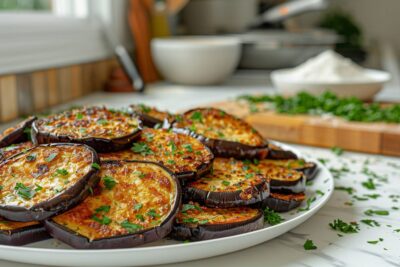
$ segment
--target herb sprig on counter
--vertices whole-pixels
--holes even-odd
[[[301,92],[296,95],[288,98],[278,95],[266,95],[252,96],[248,95],[240,96],[239,98],[247,101],[250,105],[251,108],[260,103],[266,103],[270,105],[272,109],[279,113],[292,114],[308,114],[312,115],[331,114],[335,116],[343,118],[349,121],[372,122],[379,122],[400,123],[400,104],[391,105],[387,107],[381,107],[378,103],[366,104],[360,99],[353,97],[341,98],[330,92],[326,92],[317,97],[305,92]]]

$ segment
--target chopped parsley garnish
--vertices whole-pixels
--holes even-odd
[[[58,174],[64,176],[68,175],[70,173],[65,169],[57,169],[56,172]]]
[[[202,224],[206,224],[210,221],[206,219],[203,220],[199,220],[199,222],[197,223]]]
[[[140,210],[143,206],[143,204],[142,203],[138,203],[134,205],[134,210]]]
[[[14,188],[14,189],[19,196],[24,199],[28,200],[32,198],[36,193],[36,191],[31,189],[31,188],[26,186],[23,184],[19,182],[18,182]]]
[[[168,145],[171,149],[172,156],[173,155],[174,155],[177,149],[177,148],[176,144],[172,141],[170,141],[169,140]]]
[[[141,214],[136,214],[135,217],[141,221],[144,222],[145,220],[144,216]]]
[[[200,211],[202,211],[202,209],[198,206],[191,204],[183,204],[181,212],[184,213],[188,211],[189,210],[194,209]]]
[[[370,177],[367,181],[363,182],[362,181],[362,186],[370,190],[372,190],[376,189],[376,186],[374,182]]]
[[[111,207],[107,205],[102,205],[104,206],[101,206],[95,209],[95,212],[98,213],[104,212],[105,213],[109,212]]]
[[[34,184],[36,185],[35,191],[37,192],[42,190],[44,188],[38,184]]]
[[[331,148],[331,151],[338,156],[342,155],[344,151],[342,148],[334,146],[334,147]]]
[[[28,155],[26,158],[27,161],[30,162],[37,160],[36,159],[36,154],[30,154],[32,155]]]
[[[146,214],[150,217],[152,218],[156,218],[161,217],[159,214],[158,215],[155,209],[151,209],[149,210],[148,210]]]
[[[387,216],[389,215],[389,211],[385,210],[375,210],[369,209],[365,211],[364,214],[368,216],[378,215],[381,216]]]
[[[134,174],[138,176],[138,177],[142,179],[143,177],[144,179],[146,175],[142,172],[140,171],[135,171]]]
[[[5,186],[0,185],[0,189],[1,191],[4,187]]]
[[[193,149],[191,144],[184,144],[181,146],[185,149],[186,149],[187,152],[193,152]]]
[[[253,177],[255,175],[252,173],[248,173],[246,174],[245,175],[245,179],[249,179]]]
[[[108,217],[103,214],[110,212],[110,206],[104,205],[105,206],[101,206],[95,209],[95,213],[93,214],[91,218],[95,221],[103,225],[107,225],[111,223],[113,221]]]
[[[379,238],[378,240],[367,241],[367,243],[372,244],[377,244],[378,242],[382,242],[384,239],[383,238]]]
[[[347,223],[339,219],[337,219],[332,222],[334,223],[329,223],[329,226],[334,230],[344,233],[356,233],[359,231],[359,227],[357,223],[355,222],[353,222]]]
[[[365,219],[361,220],[361,222],[368,225],[372,227],[377,227],[381,225],[377,222],[377,221],[369,219]]]
[[[185,218],[181,221],[184,223],[188,223],[190,224],[197,223],[200,221],[196,218]]]
[[[154,138],[154,134],[149,132],[146,132],[144,135],[146,139],[147,142],[152,142]]]
[[[92,168],[99,170],[100,170],[101,166],[97,163],[94,163],[90,166],[92,166]]]
[[[323,196],[325,193],[320,190],[316,190],[316,194]]]
[[[135,232],[143,228],[144,227],[138,224],[131,223],[127,220],[126,220],[121,223],[121,227],[122,227],[127,230],[127,231],[131,233],[131,232]]]
[[[303,246],[305,250],[313,250],[317,249],[317,247],[313,242],[312,240],[307,239],[304,244]]]
[[[104,186],[109,190],[111,190],[117,183],[113,177],[107,175],[102,178]]]
[[[146,143],[140,142],[138,143],[134,143],[132,148],[130,149],[135,153],[139,153],[143,156],[150,155],[154,154],[154,153]]]
[[[194,121],[198,121],[200,123],[204,122],[203,121],[203,117],[201,112],[200,111],[197,111],[193,112],[193,113],[190,118]]]
[[[336,188],[335,186],[335,190],[345,191],[346,192],[351,195],[354,193],[354,188],[350,187],[337,186]]]
[[[362,196],[364,196],[371,199],[376,199],[380,197],[382,195],[378,194],[365,194]]]
[[[230,182],[225,180],[221,182],[223,184],[221,185],[228,186],[230,185]]]
[[[142,112],[147,113],[149,113],[151,110],[151,108],[143,104],[140,104],[138,105]]]
[[[267,207],[267,208],[264,209],[264,221],[271,225],[275,225],[281,223],[284,219],[276,212],[272,210]]]
[[[225,136],[222,132],[218,131],[217,134],[219,138],[224,138]]]
[[[59,154],[57,153],[52,153],[45,159],[47,163],[48,162],[52,162],[50,161],[54,160],[54,158]]]
[[[329,170],[332,174],[335,179],[337,179],[341,178],[343,174],[351,172],[350,171],[349,167],[343,166],[339,169],[335,168],[329,168]]]
[[[77,113],[76,115],[76,119],[81,120],[83,119],[83,114],[81,113]]]
[[[303,211],[308,211],[310,209],[311,203],[315,201],[316,199],[315,197],[311,197],[307,199],[306,203],[306,207],[304,208],[300,208],[299,207],[298,212]]]
[[[177,163],[173,160],[167,160],[167,164],[172,165],[173,165]]]
[[[104,119],[99,119],[97,122],[97,124],[104,125],[108,124],[108,120]]]

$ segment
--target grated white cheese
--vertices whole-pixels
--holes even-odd
[[[364,69],[350,60],[342,56],[331,50],[328,50],[292,69],[288,74],[291,79],[316,82],[345,82],[350,81],[365,82],[373,80],[365,71]]]

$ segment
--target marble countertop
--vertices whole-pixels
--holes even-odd
[[[270,241],[242,251],[212,258],[164,266],[200,267],[205,266],[227,266],[231,267],[256,266],[400,266],[400,199],[400,159],[380,156],[346,152],[338,156],[328,149],[323,149],[295,145],[298,150],[315,158],[322,159],[335,175],[335,185],[337,189],[328,203],[313,217],[298,227],[287,233]],[[58,108],[63,108],[70,105],[95,104],[104,104],[115,107],[119,107],[140,102],[175,111],[210,102],[231,98],[244,93],[264,93],[272,91],[261,78],[258,84],[244,87],[245,82],[213,87],[189,87],[161,84],[149,87],[145,94],[124,93],[119,94],[96,93]],[[329,225],[334,219],[340,219],[346,222],[356,222],[360,225],[358,233],[346,234],[332,230]],[[0,267],[33,267],[33,265],[9,262],[0,260]],[[307,239],[311,239],[318,248],[314,250],[304,250],[303,245]],[[364,213],[368,210],[381,210],[388,211],[389,215],[375,215],[369,216]],[[370,226],[360,221],[366,219],[375,220],[381,226]]]

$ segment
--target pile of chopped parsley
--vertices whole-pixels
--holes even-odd
[[[248,95],[240,96],[239,99],[245,99],[250,105],[250,111],[255,112],[259,111],[259,106],[256,104],[265,103],[269,105],[267,106],[279,113],[292,114],[305,114],[316,115],[329,114],[343,118],[349,121],[368,122],[377,122],[400,123],[400,104],[391,105],[387,107],[383,107],[378,103],[367,104],[358,98],[352,97],[341,98],[331,92],[326,92],[318,96],[314,96],[305,92],[301,92],[294,96],[286,98],[280,95],[264,95],[254,96]]]

